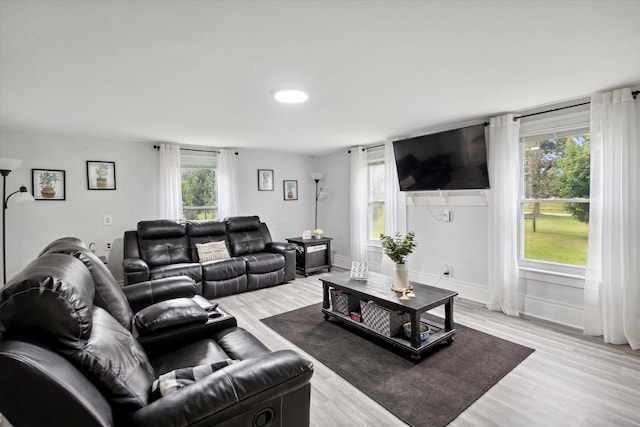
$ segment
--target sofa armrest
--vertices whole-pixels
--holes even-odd
[[[189,277],[185,276],[175,276],[149,281],[124,286],[123,290],[133,312],[135,313],[153,304],[170,299],[185,297],[192,297],[196,295],[197,285],[195,281]]]
[[[291,243],[283,242],[270,242],[266,244],[266,251],[274,253],[284,253],[288,251],[293,251],[296,249],[296,245]]]
[[[232,364],[177,392],[158,400],[135,412],[129,421],[129,425],[144,426],[156,426],[161,422],[163,426],[208,425],[216,425],[260,406],[269,401],[284,396],[308,385],[313,373],[313,363],[291,350],[282,350]],[[307,397],[305,405],[298,405],[300,411],[308,411],[309,401]],[[285,426],[287,420],[282,420]]]
[[[125,275],[125,284],[132,284],[150,280],[149,279],[149,267],[147,263],[140,258],[125,258],[123,261],[123,267]]]

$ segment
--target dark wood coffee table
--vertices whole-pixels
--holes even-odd
[[[333,274],[319,278],[323,283],[323,306],[322,311],[326,320],[333,318],[357,328],[386,342],[410,352],[412,359],[419,360],[422,354],[436,345],[445,342],[451,345],[455,332],[453,317],[453,298],[458,295],[456,292],[412,282],[416,296],[405,301],[399,299],[402,294],[391,290],[392,278],[371,272],[367,281],[351,280],[349,271],[337,274]],[[399,310],[408,313],[411,321],[411,340],[403,336],[388,337],[374,330],[363,323],[352,320],[351,317],[330,309],[330,288],[338,289],[355,296],[359,300],[373,301],[380,306],[393,310]],[[436,323],[430,318],[421,318],[421,314],[443,304],[445,313],[444,324]],[[427,340],[420,341],[419,321],[429,324],[431,332]]]

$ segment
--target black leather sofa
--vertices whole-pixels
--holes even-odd
[[[280,284],[295,279],[295,246],[288,243],[273,242],[267,226],[258,216],[229,217],[223,221],[189,221],[182,223],[169,220],[140,221],[136,231],[126,231],[124,237],[124,262],[125,284],[128,285],[144,281],[184,275],[192,278],[197,283],[199,292],[207,298],[214,298]],[[230,258],[221,260],[200,262],[198,255],[196,244],[225,241]]]
[[[71,240],[64,239],[46,247],[40,256],[0,289],[0,412],[15,426],[248,426],[309,426],[309,382],[314,370],[311,362],[290,350],[272,352],[251,334],[236,325],[235,318],[226,314],[218,321],[210,319],[199,325],[183,325],[148,335],[153,340],[145,342],[140,332],[135,329],[136,317],[124,293],[101,262],[84,247]],[[177,369],[221,362],[234,361],[200,380],[172,394],[153,400],[150,390],[154,378]],[[188,299],[156,295],[169,309],[174,301]],[[183,278],[169,278],[191,285],[191,296],[195,289],[195,281]],[[184,293],[188,286],[172,285],[166,289],[181,288]],[[176,317],[189,314],[178,310]],[[154,286],[140,284],[153,291]],[[142,297],[136,304],[144,305]]]

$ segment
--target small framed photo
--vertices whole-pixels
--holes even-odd
[[[366,281],[368,278],[368,262],[356,262],[352,262],[351,271],[350,275],[351,279],[358,280]]]
[[[32,193],[35,200],[65,200],[66,198],[65,170],[37,169],[32,169]]]
[[[89,190],[116,190],[116,185],[115,162],[105,161],[87,161],[87,182]]]
[[[274,185],[273,170],[262,169],[258,169],[258,191],[274,191]]]
[[[298,200],[298,185],[297,180],[283,180],[283,190],[284,200],[291,201]]]

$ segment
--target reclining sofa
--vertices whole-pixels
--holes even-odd
[[[186,295],[205,300],[195,294],[195,282],[187,278],[170,278],[166,280],[183,282],[183,286],[172,286],[146,298],[160,300],[135,314],[126,295],[103,264],[76,239],[62,239],[44,249],[41,255],[0,289],[0,412],[15,426],[225,426],[309,426],[310,379],[314,370],[311,362],[291,350],[272,352],[251,334],[236,325],[236,319],[216,308],[211,311],[220,315],[212,319],[201,319],[192,325],[181,322],[172,328],[173,319],[192,319],[197,312]],[[135,329],[140,313],[150,308],[169,329],[162,331],[140,331]],[[213,372],[196,381],[191,381],[172,393],[156,393],[167,384],[185,383],[184,371],[193,372],[204,366]],[[136,295],[159,284],[140,283]],[[138,308],[144,305],[141,298],[137,300]]]
[[[295,279],[296,264],[295,257],[295,246],[289,243],[273,242],[266,224],[261,222],[259,216],[229,217],[222,221],[189,221],[182,223],[169,220],[140,221],[136,230],[126,231],[124,235],[124,269],[126,285],[175,276],[187,276],[192,278],[198,286],[198,292],[207,298],[215,298],[284,283]],[[211,242],[224,242],[229,254],[229,258],[201,262],[197,245]]]

